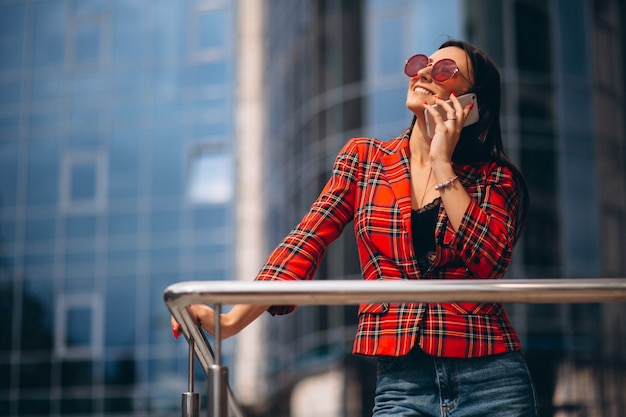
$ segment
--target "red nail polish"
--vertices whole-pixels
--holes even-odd
[[[452,95],[456,97],[456,94],[454,90],[451,90],[451,95]]]
[[[470,110],[474,108],[474,103],[471,103],[469,108]]]
[[[433,97],[437,100],[441,98],[437,95],[436,95]]]
[[[175,327],[172,327],[172,331],[175,338],[176,339],[178,339],[180,335],[179,328]]]
[[[423,104],[428,105],[428,103],[425,99],[423,102]]]

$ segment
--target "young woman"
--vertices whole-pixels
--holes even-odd
[[[499,120],[500,104],[500,78],[497,68],[485,53],[462,41],[447,41],[432,56],[414,55],[406,63],[405,72],[409,79],[406,106],[414,115],[410,129],[390,141],[361,138],[350,139],[337,156],[330,179],[304,218],[271,254],[258,276],[257,280],[289,280],[312,279],[327,248],[349,222],[354,224],[363,278],[370,280],[419,279],[489,279],[502,278],[510,262],[512,251],[520,233],[528,205],[527,189],[521,174],[504,154]],[[361,305],[353,353],[378,357],[378,378],[373,416],[536,416],[536,401],[532,381],[521,353],[520,342],[501,304],[485,303],[420,303],[384,304]],[[295,306],[238,305],[220,317],[223,338],[234,335],[267,310],[274,314],[286,314]],[[213,309],[203,305],[189,306],[192,316],[211,333],[214,325]],[[474,105],[462,106],[457,97],[470,92],[476,95],[479,118],[475,124],[463,126]],[[425,111],[436,124],[432,136],[427,133]],[[444,110],[445,116],[438,112],[434,105]]]

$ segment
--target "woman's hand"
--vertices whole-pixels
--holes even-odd
[[[270,306],[248,305],[236,305],[230,312],[220,315],[220,338],[225,339],[238,333],[249,324],[264,312]],[[210,334],[214,337],[215,327],[215,312],[211,307],[200,304],[187,306],[187,311],[189,312],[191,319],[196,325],[201,326]],[[172,316],[171,320],[172,330],[175,338],[178,338],[182,331],[182,326]]]
[[[429,158],[432,164],[437,162],[450,163],[452,159],[452,155],[457,144],[466,119],[473,105],[471,104],[463,107],[455,95],[451,92],[450,97],[450,103],[439,98],[435,98],[435,103],[440,107],[445,110],[447,117],[445,121],[438,111],[431,106],[426,106],[427,110],[432,116],[436,123],[434,136],[431,141]]]

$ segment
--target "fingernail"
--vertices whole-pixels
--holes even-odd
[[[428,105],[428,103],[425,99],[423,102],[423,104]]]
[[[456,96],[456,94],[454,90],[451,90],[451,95]]]
[[[471,103],[469,107],[470,110],[474,108],[474,103]]]
[[[433,97],[437,100],[438,100],[441,98],[437,95],[436,95]]]
[[[179,328],[175,327],[172,327],[172,331],[175,338],[176,339],[178,339],[180,335]]]

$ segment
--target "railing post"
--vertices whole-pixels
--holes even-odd
[[[208,417],[227,417],[228,409],[227,395],[228,373],[228,368],[222,365],[221,340],[220,318],[221,314],[221,303],[214,306],[215,314],[215,328],[214,332],[215,344],[215,364],[208,366],[208,384],[207,403]]]
[[[200,398],[199,393],[194,392],[194,360],[195,356],[194,347],[194,339],[190,337],[189,342],[188,374],[188,392],[182,393],[182,417],[199,417],[200,405]]]

